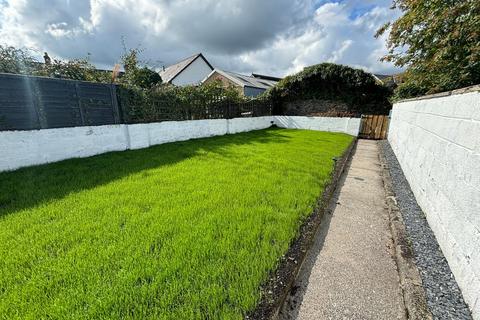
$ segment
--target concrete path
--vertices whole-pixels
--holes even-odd
[[[280,315],[281,319],[406,319],[405,311],[396,263],[393,259],[391,232],[389,226],[381,168],[379,163],[377,142],[369,140],[359,140],[355,153],[337,192],[336,204],[332,205],[331,212],[325,215],[313,247],[307,256],[299,275],[297,282]]]

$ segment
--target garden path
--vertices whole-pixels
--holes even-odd
[[[379,149],[376,141],[368,140],[359,140],[356,150],[337,191],[336,200],[323,220],[313,246],[301,268],[297,281],[281,312],[280,319],[406,319],[405,310],[396,262],[393,257],[393,246],[382,176],[382,169],[379,159]]]

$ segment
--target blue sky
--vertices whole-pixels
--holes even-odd
[[[248,74],[254,72],[282,76],[299,71],[305,66],[323,62],[340,63],[378,73],[391,73],[399,71],[390,64],[378,61],[386,53],[385,38],[377,39],[373,37],[377,28],[387,21],[395,19],[399,13],[389,9],[392,0],[344,0],[340,1],[292,0],[123,0],[0,0],[0,40],[5,44],[34,49],[39,53],[46,51],[52,56],[66,59],[90,55],[93,63],[100,67],[110,68],[117,62],[122,52],[122,36],[130,48],[140,45],[143,49],[142,58],[152,66],[161,67],[201,51],[213,65],[224,69]]]

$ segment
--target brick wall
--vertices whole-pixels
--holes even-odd
[[[480,90],[478,86],[455,92],[452,92],[394,104],[388,138],[419,204],[423,210],[468,304],[471,309],[475,319],[480,319]]]

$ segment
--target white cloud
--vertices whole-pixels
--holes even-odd
[[[280,65],[286,74],[299,71],[306,66],[322,62],[334,62],[362,68],[368,71],[380,73],[382,72],[389,73],[397,71],[392,64],[383,63],[378,60],[386,53],[385,38],[375,39],[374,35],[379,26],[389,20],[394,18],[397,13],[385,8],[376,7],[355,18],[350,18],[349,5],[340,3],[326,3],[317,9],[309,24],[305,26],[303,33],[293,36],[281,36],[269,47],[248,53],[244,57],[244,61],[259,69],[263,66]],[[273,68],[265,71],[274,72]]]
[[[375,72],[393,72],[394,66],[377,61],[385,52],[384,39],[373,39],[374,31],[383,23],[395,17],[396,13],[388,8],[390,0],[364,1],[361,8],[355,0],[339,2],[322,1],[320,7],[317,0],[201,0],[96,0],[84,1],[62,0],[4,0],[0,5],[0,39],[8,44],[34,48],[40,52],[47,51],[53,56],[66,58],[83,57],[90,53],[94,62],[103,67],[109,67],[116,63],[122,51],[120,38],[124,36],[128,45],[134,47],[140,44],[145,48],[144,55],[146,60],[167,64],[197,52],[203,52],[215,66],[234,71],[267,73],[282,75],[300,70],[305,66],[326,61],[351,65]]]

